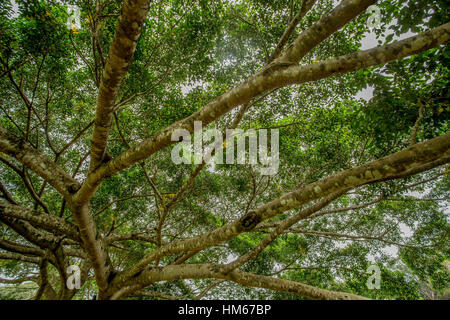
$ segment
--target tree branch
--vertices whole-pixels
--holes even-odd
[[[247,215],[222,227],[200,236],[170,243],[159,248],[148,254],[135,265],[116,277],[116,286],[126,279],[141,271],[152,261],[168,254],[200,250],[229,239],[241,233],[253,230],[260,222],[276,216],[281,213],[320,198],[325,197],[331,194],[349,190],[382,178],[387,179],[394,177],[409,170],[413,170],[421,165],[450,155],[450,133],[413,146],[381,159],[370,162],[361,166],[343,171],[284,195],[260,207],[250,211]]]
[[[79,189],[80,185],[77,181],[64,171],[53,161],[51,159],[32,147],[22,139],[11,134],[5,129],[0,127],[0,151],[15,158],[25,166],[29,168],[34,172],[52,185],[66,200],[70,200],[73,194]]]
[[[317,0],[304,0],[301,9],[294,18],[290,21],[289,25],[284,32],[278,43],[276,47],[270,56],[267,62],[268,63],[272,62],[275,59],[280,55],[287,42],[297,26],[304,17],[314,5]]]
[[[154,268],[145,271],[128,284],[130,286],[134,283],[140,283],[134,288],[142,287],[151,283],[162,281],[184,279],[191,279],[214,278],[232,281],[239,284],[252,287],[264,288],[277,291],[288,292],[313,299],[328,300],[355,300],[368,299],[363,297],[349,293],[337,292],[327,290],[311,286],[298,282],[258,275],[252,273],[244,272],[240,270],[235,270],[225,275],[219,271],[221,265],[207,264],[191,264],[189,265],[171,265],[161,268]]]
[[[145,18],[149,9],[150,0],[135,0],[137,1],[126,0],[123,4],[122,11],[117,26],[113,41],[110,48],[108,59],[104,68],[102,78],[100,84],[98,97],[94,130],[91,143],[91,160],[90,169],[91,173],[103,160],[106,152],[109,131],[112,121],[113,112],[115,107],[115,100],[121,84],[127,73],[132,60]]]
[[[192,115],[171,125],[164,130],[157,133],[152,137],[134,146],[100,167],[89,176],[76,196],[83,199],[92,197],[95,191],[103,180],[130,166],[135,163],[144,159],[175,142],[171,140],[172,133],[177,129],[185,129],[192,134],[194,127],[194,121],[202,121],[203,126],[210,123],[239,105],[244,104],[254,97],[268,90],[284,86],[312,81],[354,71],[405,57],[437,46],[446,43],[450,40],[450,22],[439,27],[419,35],[389,45],[351,54],[306,66],[295,66],[289,65],[278,68],[269,68],[251,78],[245,82],[212,101]]]
[[[31,222],[33,225],[38,226],[45,230],[49,231],[56,234],[65,235],[72,239],[76,241],[80,241],[79,234],[77,227],[68,222],[61,218],[55,216],[34,211],[33,210],[16,205],[9,204],[0,201],[0,215],[11,217]]]

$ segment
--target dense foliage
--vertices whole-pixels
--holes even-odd
[[[332,175],[393,154],[414,145],[449,133],[449,46],[441,45],[400,60],[318,80],[272,89],[250,101],[238,126],[244,130],[270,128],[279,130],[280,169],[276,175],[263,176],[251,165],[207,165],[197,173],[197,165],[175,165],[171,159],[171,145],[104,180],[89,202],[97,230],[103,239],[122,234],[139,234],[148,238],[131,237],[106,243],[114,274],[128,269],[162,245],[201,235],[222,227],[270,201]],[[448,216],[450,181],[448,165],[444,163],[416,175],[361,185],[345,192],[317,214],[303,219],[282,233],[254,258],[239,267],[245,272],[290,280],[333,291],[346,292],[374,299],[428,299],[443,295],[449,284],[449,227]],[[288,0],[269,1],[265,0],[166,0],[152,1],[129,68],[117,94],[105,161],[116,158],[131,147],[200,110],[211,101],[243,82],[263,68],[289,23],[301,9],[304,1]],[[120,0],[82,0],[78,1],[16,0],[15,9],[8,0],[0,2],[0,126],[51,159],[67,173],[82,184],[90,172],[90,149],[103,71],[114,36],[122,5]],[[376,33],[378,45],[389,45],[408,32],[421,33],[449,22],[449,10],[447,1],[393,0],[376,3],[381,10],[381,25],[373,31],[367,27],[368,14],[364,12],[309,51],[300,62],[302,66],[359,51],[368,33]],[[90,259],[76,250],[83,250],[83,244],[54,233],[64,251],[63,262],[47,257],[50,251],[23,237],[4,217],[0,221],[0,278],[8,284],[0,284],[0,299],[32,299],[43,282],[43,265],[55,293],[62,288],[60,266],[81,265]],[[40,175],[20,160],[2,149],[0,155],[1,200],[57,217],[76,226],[75,214],[65,197]],[[209,277],[151,282],[131,295],[143,299],[204,296],[208,298],[304,299],[298,295],[242,285]],[[269,227],[259,227],[198,251],[182,264],[226,264],[245,254],[260,243],[273,229]],[[300,21],[286,46],[336,6],[334,1],[318,0]],[[94,270],[87,265],[87,279],[75,294],[75,299],[90,299],[99,292]],[[70,3],[80,7],[82,29],[67,29],[67,7]],[[368,267],[373,264],[381,269],[380,290],[367,288]],[[207,126],[223,130],[230,127],[240,108],[216,119]],[[306,203],[299,207],[282,212],[266,223],[277,223],[311,206]],[[169,266],[185,255],[182,251],[157,258],[157,266]],[[50,236],[49,230],[31,221],[30,225]],[[362,90],[374,91],[372,97],[361,99]],[[33,253],[25,252],[28,247],[37,248]]]

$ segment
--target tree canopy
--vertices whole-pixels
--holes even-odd
[[[319,299],[429,299],[445,294],[449,284],[449,164],[450,160],[449,105],[449,9],[447,1],[305,0],[69,0],[5,0],[0,3],[0,299]],[[193,135],[195,121],[201,121],[204,129],[279,130],[279,166],[275,175],[263,175],[256,164],[175,164],[171,158],[174,133],[182,129]],[[379,25],[370,28],[371,6],[379,8]],[[71,266],[79,267],[80,287],[69,286],[73,276]],[[79,7],[81,26],[77,26],[68,6]],[[379,287],[368,286],[374,274],[370,266],[378,269]],[[366,48],[369,32],[377,41]],[[361,92],[374,92],[364,99]]]

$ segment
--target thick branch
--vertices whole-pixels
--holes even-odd
[[[419,35],[389,45],[351,54],[306,66],[285,66],[267,69],[226,93],[212,101],[204,107],[189,117],[175,123],[146,140],[134,146],[100,167],[92,174],[88,178],[76,196],[83,199],[92,197],[100,182],[135,163],[176,142],[171,140],[172,133],[177,129],[185,129],[192,133],[194,128],[194,121],[202,121],[204,126],[215,120],[239,105],[244,104],[254,97],[266,91],[274,88],[317,80],[357,70],[403,58],[448,42],[450,38],[450,22],[439,27]]]
[[[344,0],[330,12],[298,36],[291,46],[277,59],[274,62],[298,63],[306,54],[328,37],[334,33],[364,11],[371,5],[377,2],[377,0]]]
[[[163,268],[154,268],[144,272],[134,279],[131,283],[139,283],[139,286],[144,286],[154,282],[171,280],[188,279],[216,278],[235,282],[245,286],[256,287],[285,292],[289,292],[313,299],[328,300],[360,300],[365,298],[354,294],[339,292],[335,292],[311,286],[298,282],[264,276],[246,272],[235,270],[226,275],[220,272],[220,265],[206,264],[192,264],[190,265],[170,265]]]
[[[39,264],[40,260],[40,258],[36,257],[32,257],[20,255],[21,254],[8,253],[0,252],[0,259],[7,260],[14,260],[31,263],[35,264]]]
[[[52,215],[47,214],[34,211],[30,209],[15,205],[8,204],[4,202],[0,202],[0,215],[2,215],[19,219],[31,222],[33,225],[38,226],[45,230],[52,232],[56,234],[60,234],[65,235],[74,240],[79,242],[79,235],[77,227],[69,223],[63,219]]]
[[[271,62],[279,56],[297,26],[303,18],[313,6],[317,0],[305,0],[302,4],[301,10],[297,14],[291,21],[279,41],[276,47],[269,58],[267,64]]]
[[[53,161],[51,159],[29,145],[26,141],[11,134],[5,129],[0,127],[0,151],[15,158],[25,166],[29,168],[38,175],[48,182],[62,195],[67,199],[70,199],[73,193],[79,189],[80,185],[77,181],[64,171]]]
[[[147,255],[137,264],[117,277],[116,284],[120,283],[125,279],[141,271],[152,261],[168,254],[203,249],[229,239],[243,232],[251,231],[261,222],[286,211],[331,194],[348,190],[383,178],[387,179],[397,176],[402,173],[412,170],[425,164],[450,155],[450,133],[415,145],[391,155],[348,170],[343,171],[284,195],[254,210],[250,211],[247,215],[224,226],[201,236],[178,241],[163,246]]]
[[[286,230],[302,219],[304,219],[312,214],[325,207],[334,200],[340,196],[345,192],[343,191],[336,193],[334,193],[322,199],[312,206],[282,221],[277,226],[273,231],[256,246],[251,250],[237,259],[225,265],[221,270],[223,273],[227,273],[233,270],[238,268],[247,262],[254,259],[272,242],[280,235]]]
[[[122,82],[126,75],[131,64],[143,23],[148,12],[150,0],[127,0],[123,3],[122,12],[117,25],[113,41],[110,48],[108,59],[104,68],[98,95],[95,123],[91,147],[91,158],[90,171],[94,170],[103,160],[106,152],[107,142],[117,95]]]

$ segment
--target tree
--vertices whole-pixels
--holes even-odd
[[[243,298],[382,299],[420,299],[419,284],[428,281],[437,291],[448,287],[448,210],[450,139],[448,124],[449,38],[448,7],[444,1],[404,1],[344,0],[336,5],[333,1],[197,0],[192,1],[108,0],[64,1],[80,8],[82,28],[67,28],[67,6],[49,0],[17,1],[17,16],[8,1],[0,3],[1,85],[0,172],[1,282],[15,284],[31,281],[38,285],[21,284],[36,299],[88,299],[95,295],[100,299],[140,298],[169,299],[230,296]],[[262,175],[257,165],[197,164],[174,164],[171,158],[172,135],[182,129],[193,135],[195,122],[224,132],[228,128],[279,130],[279,171],[274,175]],[[376,30],[380,45],[367,50],[359,49],[367,27],[368,7],[377,3],[383,24]],[[381,290],[368,289],[370,256],[381,271]],[[68,266],[79,266],[81,288],[67,286],[73,276]],[[355,94],[369,86],[375,91],[370,101],[359,99]],[[418,34],[398,41],[392,39],[409,31]],[[398,257],[384,250],[387,245],[397,247]]]

